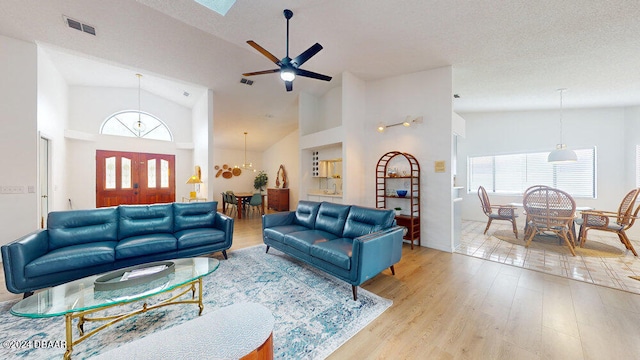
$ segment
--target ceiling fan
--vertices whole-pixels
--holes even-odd
[[[293,15],[292,10],[286,9],[283,12],[287,22],[286,56],[280,60],[272,54],[252,40],[248,40],[247,43],[274,63],[280,67],[275,69],[246,73],[242,76],[249,76],[267,74],[279,72],[281,78],[285,83],[286,91],[292,91],[293,81],[297,75],[326,81],[330,81],[332,77],[302,69],[299,67],[324,48],[318,43],[316,43],[292,60],[289,56],[289,21]]]

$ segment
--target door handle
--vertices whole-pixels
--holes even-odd
[[[48,196],[47,195],[43,195],[40,197],[44,198],[48,198]]]

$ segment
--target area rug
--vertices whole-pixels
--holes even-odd
[[[203,279],[204,314],[238,302],[257,302],[271,310],[275,319],[273,335],[274,358],[285,359],[324,359],[392,305],[392,301],[362,289],[358,289],[358,301],[353,300],[350,285],[302,263],[274,249],[265,254],[265,245],[259,245],[245,249],[230,251],[228,260],[221,260],[219,268],[213,273]],[[16,301],[0,302],[0,332],[5,340],[24,341],[25,348],[17,349],[3,345],[0,349],[0,358],[60,359],[64,352],[64,348],[57,348],[56,343],[65,339],[64,317],[30,319],[10,315],[9,310]],[[191,304],[165,307],[132,317],[93,336],[74,347],[73,359],[84,359],[109,350],[159,330],[171,327],[197,317],[197,307]],[[90,331],[95,324],[87,323],[84,331]]]
[[[586,240],[584,247],[576,246],[574,249],[577,255],[585,257],[619,257],[624,256],[624,247],[621,243],[619,248],[593,240]],[[554,235],[535,235],[528,248],[542,250],[567,255],[571,254],[565,242]],[[498,230],[492,235],[499,239],[517,245],[525,246],[526,242],[523,238],[523,234],[520,235],[520,239],[516,239],[512,231],[504,230]]]

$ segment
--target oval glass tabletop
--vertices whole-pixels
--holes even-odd
[[[188,258],[169,260],[175,264],[174,272],[160,278],[135,286],[115,290],[97,291],[94,287],[94,281],[105,274],[94,275],[50,288],[36,293],[31,296],[16,303],[10,310],[13,315],[34,318],[50,317],[123,303],[131,302],[168,291],[209,274],[216,270],[219,265],[219,260],[212,258],[200,257],[198,258]]]

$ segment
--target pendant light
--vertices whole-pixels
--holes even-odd
[[[244,148],[244,162],[242,165],[242,167],[243,169],[252,170],[252,163],[248,162],[247,161],[247,132],[244,132],[245,141]]]
[[[563,129],[563,92],[567,90],[566,88],[558,89],[560,93],[560,143],[556,147],[548,156],[548,162],[556,164],[560,163],[577,162],[577,155],[573,150],[567,149],[566,144],[563,143],[562,131]]]
[[[146,130],[146,126],[141,120],[141,107],[140,103],[141,93],[141,86],[140,82],[142,75],[138,73],[136,75],[138,78],[138,119],[132,126],[133,130],[136,132],[138,137],[141,137],[142,133]]]

